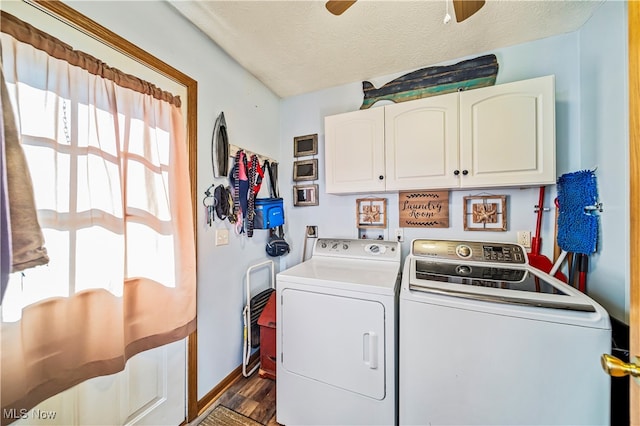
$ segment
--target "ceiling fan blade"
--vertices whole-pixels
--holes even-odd
[[[485,0],[453,0],[454,8],[457,22],[461,22],[465,20],[470,17],[482,8],[485,4]]]
[[[356,2],[356,0],[349,1],[337,0],[328,0],[325,5],[326,9],[331,13],[338,16],[345,12],[346,10]]]

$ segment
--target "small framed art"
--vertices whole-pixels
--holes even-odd
[[[365,198],[363,199],[357,199],[356,202],[357,209],[356,213],[357,217],[357,228],[386,228],[387,224],[386,203],[386,198]]]
[[[318,206],[318,184],[312,184],[310,185],[293,185],[293,200],[294,206]]]
[[[316,155],[318,151],[318,134],[313,134],[309,135],[294,137],[294,146],[293,150],[294,154],[294,157],[300,157],[307,156]]]
[[[309,160],[295,161],[293,167],[293,180],[297,181],[318,180],[318,160],[316,159]]]
[[[507,231],[507,212],[506,195],[488,195],[486,196],[469,196],[463,197],[464,205],[464,231]]]

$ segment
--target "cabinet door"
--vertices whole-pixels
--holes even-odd
[[[445,95],[385,106],[386,182],[386,190],[395,190],[457,187],[460,179],[454,173],[458,166],[458,92]]]
[[[339,193],[384,191],[385,187],[384,156],[384,108],[373,108],[368,110],[362,110],[331,116],[325,117],[325,159],[326,193]]]
[[[539,78],[467,91],[460,93],[460,151],[461,187],[482,187],[493,186],[554,184],[556,179],[555,160],[555,80],[553,75]]]

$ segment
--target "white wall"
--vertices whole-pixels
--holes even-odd
[[[600,235],[597,252],[591,258],[588,287],[590,295],[601,302],[616,319],[628,322],[629,304],[629,221],[629,142],[627,10],[627,2],[609,0],[603,4],[589,22],[580,30],[580,73],[581,97],[580,146],[574,154],[579,161],[577,167],[583,169],[597,168],[598,190],[604,211],[600,216]]]
[[[217,220],[213,227],[206,226],[201,203],[205,190],[213,183],[224,183],[222,178],[214,182],[210,157],[211,137],[215,119],[224,110],[231,143],[277,159],[279,148],[279,98],[235,62],[166,2],[154,1],[111,2],[107,1],[67,1],[70,6],[196,80],[198,84],[198,213],[198,397],[200,399],[241,363],[241,350],[243,335],[242,310],[244,306],[244,275],[248,266],[266,259],[264,248],[266,241],[266,231],[256,231],[254,238],[236,237],[229,223]],[[230,245],[215,247],[214,242],[215,228],[227,228],[231,231]],[[255,288],[268,285],[268,276],[258,273],[253,281]]]

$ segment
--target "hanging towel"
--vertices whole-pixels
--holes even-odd
[[[11,246],[12,272],[22,271],[28,268],[46,264],[50,261],[44,244],[44,238],[37,217],[32,182],[25,156],[20,141],[15,119],[5,83],[3,71],[0,69],[1,88],[1,102],[3,114],[2,125],[3,123],[4,161],[7,169],[1,172],[6,173],[7,195],[9,206],[9,221],[11,232],[10,242]]]
[[[8,284],[12,261],[11,242],[9,201],[8,197],[7,176],[7,172],[5,154],[5,138],[4,113],[0,117],[0,280],[1,284],[0,291],[0,302],[1,302]],[[3,108],[4,112],[4,78],[2,78],[2,96],[3,100],[0,104]]]
[[[563,251],[584,254],[590,254],[596,251],[598,232],[598,216],[591,207],[595,206],[598,201],[597,185],[595,173],[589,169],[561,175],[557,180],[558,203],[558,227],[557,244]]]

